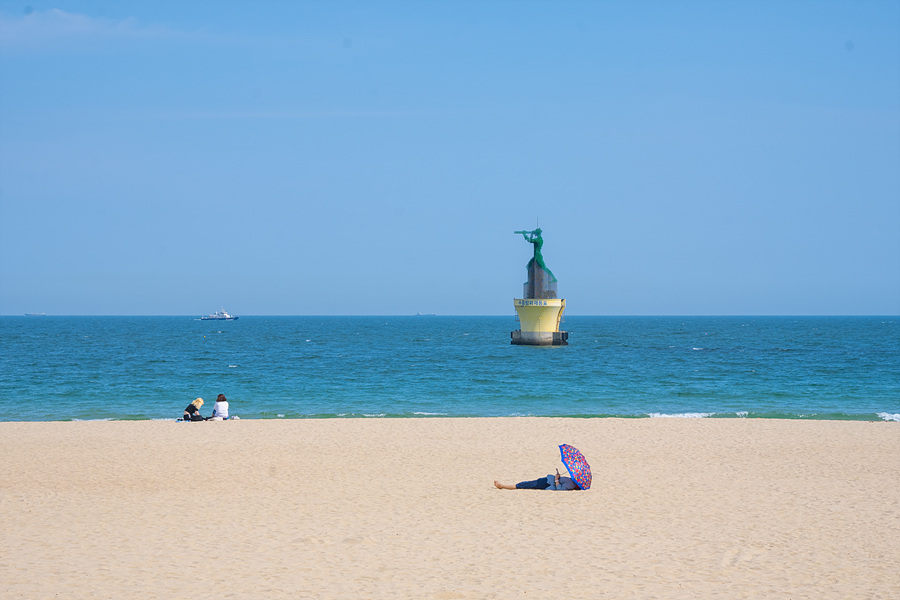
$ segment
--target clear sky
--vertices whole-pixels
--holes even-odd
[[[239,315],[391,315],[396,314],[513,315],[512,298],[520,296],[532,247],[513,230],[543,228],[545,262],[556,275],[570,315],[730,315],[900,314],[900,2],[648,2],[410,1],[404,2],[0,0],[0,314],[201,315],[223,307]]]

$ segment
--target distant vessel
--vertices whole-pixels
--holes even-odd
[[[240,317],[234,316],[226,312],[223,307],[223,309],[209,315],[201,317],[200,320],[236,320]]]
[[[46,313],[40,312],[42,313],[25,313],[25,316],[33,317],[40,316],[46,316]]]

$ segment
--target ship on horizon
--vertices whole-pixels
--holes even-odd
[[[205,316],[200,317],[200,320],[236,320],[240,317],[231,315],[223,309],[215,312],[215,313]]]

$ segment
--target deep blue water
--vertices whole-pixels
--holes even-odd
[[[22,317],[0,317],[0,421],[96,419],[174,419],[198,395],[208,401],[201,412],[208,416],[217,393],[227,395],[232,413],[247,418],[474,416],[690,416],[900,420],[900,317],[567,317],[562,328],[570,332],[569,347],[512,347],[509,333],[518,326],[514,317],[243,317],[233,322],[200,321],[192,317]]]

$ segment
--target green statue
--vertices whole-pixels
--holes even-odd
[[[556,279],[545,263],[541,253],[543,242],[541,235],[542,231],[539,227],[531,231],[515,231],[514,234],[522,234],[525,240],[533,244],[534,252],[533,258],[528,263],[527,268],[530,274],[533,264],[535,263],[550,275],[551,280],[555,282]]]

